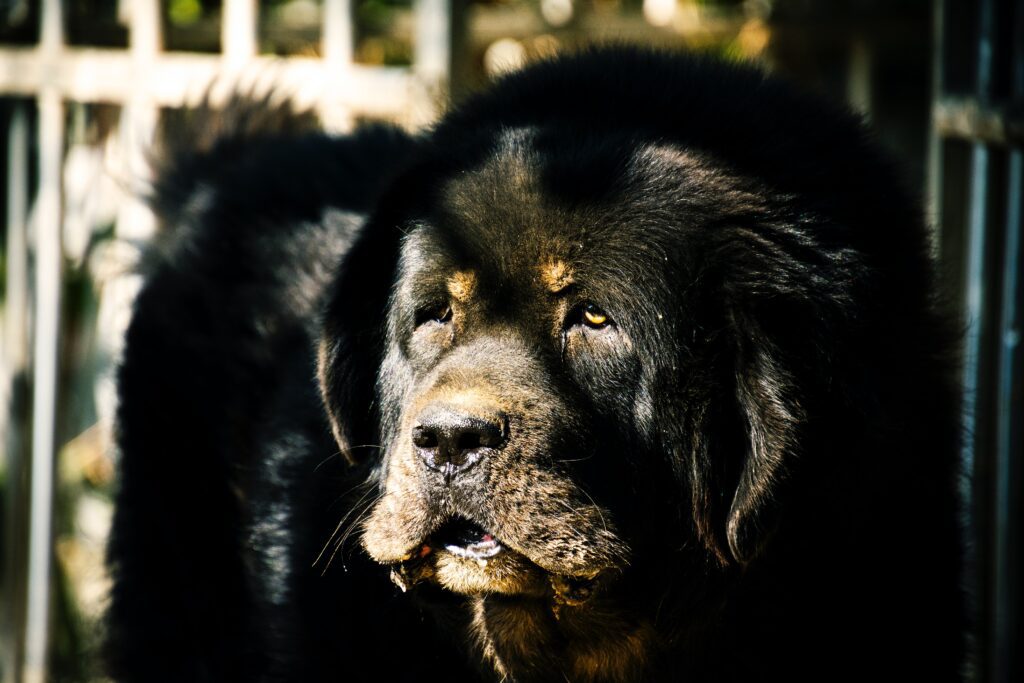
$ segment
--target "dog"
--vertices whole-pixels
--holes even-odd
[[[747,65],[620,47],[596,49],[532,65],[472,97],[419,136],[378,125],[336,138],[302,125],[286,109],[258,102],[202,115],[163,152],[152,201],[163,228],[146,264],[148,280],[137,301],[119,377],[120,484],[109,561],[115,579],[108,621],[110,670],[117,681],[507,680],[542,681],[958,680],[963,666],[965,622],[957,492],[959,433],[955,335],[939,299],[928,231],[916,203],[856,117]]]

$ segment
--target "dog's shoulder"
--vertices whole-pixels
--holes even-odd
[[[159,234],[143,260],[144,284],[136,300],[118,373],[117,441],[121,456],[115,518],[108,552],[114,581],[108,618],[107,664],[118,680],[244,680],[266,670],[279,656],[269,650],[266,628],[256,625],[258,611],[267,609],[283,579],[264,568],[255,586],[251,568],[270,562],[281,571],[306,570],[315,556],[304,543],[324,542],[319,528],[283,536],[272,520],[290,519],[319,500],[308,488],[310,471],[329,482],[334,468],[315,465],[334,451],[315,388],[313,339],[321,297],[382,186],[415,146],[412,137],[394,128],[370,125],[344,137],[323,133],[305,115],[238,98],[225,109],[200,108],[167,126],[154,153],[155,178],[149,200],[159,221]],[[149,665],[174,651],[177,660],[160,678]],[[283,491],[298,484],[308,487],[299,493]]]

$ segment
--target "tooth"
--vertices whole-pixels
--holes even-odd
[[[402,593],[407,592],[408,588],[404,578],[397,569],[391,569],[390,576],[391,579],[394,584],[401,589]]]

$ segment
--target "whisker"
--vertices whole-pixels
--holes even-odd
[[[593,454],[579,458],[569,459],[556,458],[556,462],[565,463],[581,462],[592,458]]]
[[[337,554],[343,550],[344,546],[348,539],[369,513],[374,504],[382,498],[384,494],[379,494],[367,503],[360,514],[348,526],[346,530],[336,544],[331,554],[326,563],[322,574],[325,574]],[[345,565],[343,560],[343,568]]]
[[[585,534],[574,524],[570,526],[572,533],[580,539],[585,541],[587,538]],[[579,514],[578,511],[567,502],[559,498],[555,498],[561,505],[574,514]]]
[[[362,487],[366,487],[370,489],[374,488],[377,484],[376,480],[372,478],[369,478],[357,484],[335,498],[330,504],[327,509],[328,511],[332,509],[337,505],[342,502],[353,492]]]
[[[587,491],[581,487],[576,488],[587,497],[601,519],[602,525],[606,533],[610,533],[607,522],[602,509]],[[577,510],[560,498],[554,498],[565,508],[574,513],[579,514]]]
[[[384,495],[382,492],[373,499],[366,503],[361,513],[350,523],[337,544],[339,547],[343,545],[365,517],[375,503],[379,501]]]
[[[342,451],[336,451],[329,455],[319,463],[313,468],[313,472],[317,472],[321,467],[333,459],[337,457],[342,455]]]
[[[384,446],[377,444],[361,444],[351,446],[343,450],[336,451],[328,456],[315,467],[313,471],[316,472],[325,464],[334,458],[340,456],[344,456],[349,454],[356,449],[373,448],[380,450],[385,450]]]
[[[324,555],[332,541],[339,533],[346,521],[373,490],[373,488],[369,488],[363,494],[343,516],[325,543],[323,547],[311,566],[316,566]],[[355,490],[360,486],[365,484],[360,484],[350,490]]]
[[[596,502],[588,492],[583,488],[578,486],[577,488],[588,498],[598,513],[598,514],[601,519],[604,530],[606,533],[610,533],[609,531],[607,522],[604,516],[602,508]]]

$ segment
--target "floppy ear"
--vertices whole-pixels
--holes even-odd
[[[389,307],[399,268],[401,244],[409,221],[427,213],[436,191],[435,182],[448,170],[447,166],[425,161],[419,157],[423,141],[413,141],[414,145],[386,185],[386,190],[377,198],[375,211],[342,261],[322,316],[318,355],[318,376],[321,393],[334,435],[345,458],[353,465],[368,460],[364,455],[377,452],[377,448],[360,448],[365,445],[379,447],[397,416],[397,406],[382,399],[378,384],[379,369],[388,362]]]
[[[686,432],[691,440],[689,477],[692,488],[693,519],[702,544],[723,566],[732,562],[746,564],[758,556],[777,525],[781,511],[778,500],[798,454],[805,416],[794,372],[794,359],[779,345],[785,341],[779,326],[800,329],[806,326],[778,311],[768,315],[773,329],[766,329],[746,303],[739,306],[726,306],[727,316],[711,353],[698,362],[704,373],[696,383],[714,387],[714,393],[688,399]]]
[[[380,407],[376,397],[377,373],[383,359],[385,344],[386,311],[398,260],[399,231],[385,220],[374,220],[364,227],[358,239],[342,260],[322,315],[317,368],[320,389],[334,436],[346,460],[353,465],[365,460],[361,455],[374,450],[358,448],[365,444],[377,444],[379,439]]]
[[[739,467],[735,490],[726,518],[726,536],[730,553],[737,562],[746,563],[756,557],[777,522],[778,508],[776,496],[788,473],[787,468],[798,456],[799,430],[805,418],[794,380],[783,360],[781,352],[755,321],[748,318],[736,321],[742,331],[737,333],[735,380],[736,403],[745,437],[746,452]]]

